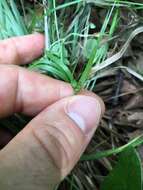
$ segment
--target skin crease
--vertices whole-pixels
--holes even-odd
[[[33,120],[15,137],[12,140],[12,137],[7,130],[0,130],[0,137],[2,137],[0,143],[4,147],[0,152],[0,185],[3,190],[51,190],[71,171],[81,156],[93,135],[97,127],[104,112],[104,105],[101,99],[94,94],[83,90],[79,95],[74,96],[73,90],[69,84],[51,78],[37,73],[32,72],[18,66],[18,65],[28,63],[37,58],[42,54],[44,47],[44,36],[40,34],[35,34],[26,36],[8,39],[9,40],[0,41],[0,74],[1,78],[0,83],[0,119],[15,113],[23,113],[27,115],[35,116]],[[80,128],[80,124],[81,120],[85,127],[84,129]],[[74,109],[76,114],[72,114]],[[72,115],[76,116],[74,119]],[[78,116],[82,116],[82,119]]]

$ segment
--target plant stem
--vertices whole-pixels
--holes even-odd
[[[44,23],[45,37],[45,52],[49,50],[50,46],[50,41],[49,30],[49,26],[48,22],[49,24],[49,19],[47,13],[47,0],[43,0],[44,10]]]
[[[56,10],[56,2],[57,1],[53,0],[54,14],[55,25],[57,36],[58,42],[60,39],[60,37],[58,27],[57,15]]]

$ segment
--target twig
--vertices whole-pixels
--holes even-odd
[[[48,51],[50,47],[50,42],[49,29],[49,25],[48,22],[49,24],[49,19],[47,13],[47,8],[48,4],[47,6],[47,0],[43,0],[44,10],[44,22],[45,36],[45,51]]]

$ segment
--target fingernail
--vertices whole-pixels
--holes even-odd
[[[68,104],[67,109],[67,113],[68,115],[77,125],[85,134],[86,135],[87,135],[96,129],[100,121],[102,114],[102,110],[100,102],[96,98],[85,96],[75,96],[77,97],[73,97],[73,98]]]

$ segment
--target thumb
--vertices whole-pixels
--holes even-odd
[[[4,190],[10,189],[21,190],[37,190],[41,189],[44,190],[51,189],[65,177],[72,169],[81,156],[94,133],[99,123],[102,113],[102,107],[99,99],[93,96],[77,95],[79,96],[74,96],[63,99],[57,102],[46,109],[33,119],[21,133],[15,137],[15,139],[0,152],[0,171],[0,183]]]

